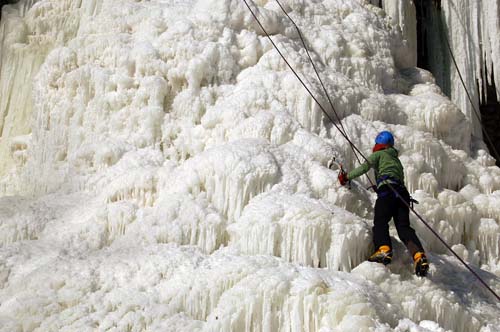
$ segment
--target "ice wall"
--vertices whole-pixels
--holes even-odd
[[[444,37],[448,40],[467,88],[478,111],[481,97],[486,93],[485,85],[493,83],[493,75],[499,77],[500,67],[500,2],[496,0],[486,0],[476,1],[464,0],[454,1],[442,0],[440,4],[440,9],[429,9],[427,18],[430,67],[445,91],[449,94],[451,98],[465,113],[474,125],[474,134],[481,138],[480,123],[473,110],[457,71],[452,61]],[[498,98],[500,94],[499,84],[497,83],[496,93]]]
[[[409,50],[405,65],[409,67],[415,67],[417,64],[417,22],[415,5],[413,0],[405,0],[401,1],[397,0],[382,0],[377,4],[381,6],[390,18],[393,24],[399,26],[406,44]]]
[[[2,10],[2,19],[0,23],[0,34],[1,38],[0,47],[0,89],[0,174],[5,175],[12,171],[12,166],[16,164],[23,164],[14,155],[26,148],[16,143],[17,137],[29,135],[31,131],[31,119],[33,107],[33,82],[48,53],[57,46],[63,45],[75,36],[79,26],[80,15],[76,12],[80,9],[81,2],[64,3],[60,2],[49,3],[35,0],[21,1],[16,4],[4,6]]]
[[[8,152],[13,160],[11,171],[0,180],[0,331],[72,331],[79,330],[150,331],[451,331],[498,331],[500,311],[491,298],[420,222],[412,219],[432,261],[430,277],[421,280],[414,275],[411,259],[391,228],[396,251],[393,265],[386,267],[364,261],[373,248],[370,239],[375,195],[367,189],[366,177],[354,182],[351,190],[338,184],[336,171],[325,167],[333,155],[350,170],[358,164],[350,148],[282,61],[241,0],[95,0],[91,1],[41,0],[35,4],[23,0],[2,24],[13,23],[4,40],[48,40],[44,53],[30,48],[31,56],[43,55],[37,75],[16,51],[28,42],[9,44],[1,61],[19,64],[13,75],[29,72],[34,82],[10,93],[10,99],[32,95],[30,122],[18,122],[27,129],[11,138]],[[302,30],[347,133],[365,154],[370,153],[375,135],[384,128],[393,131],[405,170],[406,185],[421,203],[417,209],[496,291],[500,291],[499,222],[500,171],[487,151],[471,147],[471,122],[442,92],[430,72],[413,67],[412,25],[398,27],[412,6],[386,5],[392,16],[366,1],[281,1]],[[251,4],[288,59],[330,112],[296,32],[274,1],[256,1]],[[0,87],[13,82],[1,73]]]
[[[435,76],[439,85],[443,90],[460,108],[473,124],[473,134],[482,138],[482,132],[479,119],[473,112],[473,107],[462,84],[446,44],[448,40],[467,89],[478,112],[481,99],[486,92],[486,84],[492,85],[494,74],[499,72],[500,46],[500,3],[496,0],[481,0],[477,1],[467,0],[452,1],[448,0],[430,1],[420,1],[419,5],[422,9],[423,41],[427,42],[426,55],[429,67]],[[371,2],[375,5],[383,8],[394,24],[399,24],[406,43],[411,51],[407,60],[408,66],[415,66],[417,59],[417,21],[415,5],[414,1],[385,0]],[[500,95],[500,90],[496,84],[497,99]]]

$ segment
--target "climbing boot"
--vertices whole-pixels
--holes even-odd
[[[393,254],[392,255],[392,251],[390,247],[386,245],[382,245],[384,246],[380,246],[378,250],[373,254],[369,257],[368,261],[373,262],[381,263],[385,265],[391,263]]]
[[[429,264],[425,254],[424,252],[416,252],[413,257],[414,261],[415,274],[420,277],[425,277],[427,274],[429,268]]]

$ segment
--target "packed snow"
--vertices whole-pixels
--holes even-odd
[[[0,331],[317,331],[326,332],[373,331],[424,332],[465,331],[500,332],[500,304],[416,218],[411,219],[431,259],[430,276],[420,279],[413,274],[412,261],[393,228],[395,260],[389,267],[365,261],[372,250],[371,231],[375,194],[365,189],[370,183],[362,177],[350,189],[337,184],[338,171],[326,168],[333,155],[349,170],[359,164],[345,139],[327,119],[276,52],[241,0],[52,0],[22,1],[4,8],[1,22],[0,131]],[[415,208],[496,292],[500,292],[500,171],[481,140],[472,136],[474,124],[461,103],[455,104],[443,94],[430,73],[415,67],[414,6],[399,2],[385,12],[367,0],[280,1],[302,30],[343,125],[352,141],[368,156],[377,132],[390,129],[395,135],[409,190],[420,203]],[[250,2],[269,34],[333,118],[334,114],[321,90],[296,31],[274,0]],[[492,37],[497,30],[482,26]]]

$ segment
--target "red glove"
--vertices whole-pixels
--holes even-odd
[[[347,184],[348,182],[349,181],[347,177],[347,173],[344,171],[342,169],[339,173],[338,177],[339,183],[343,186]]]

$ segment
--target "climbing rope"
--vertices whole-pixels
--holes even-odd
[[[289,15],[285,10],[279,0],[275,0],[278,5],[281,9],[284,14],[292,23],[296,30],[310,62],[319,81],[324,93],[325,94],[330,105],[346,137],[349,138],[349,137],[335,108],[328,92],[326,88],[314,62],[307,47],[305,40],[301,31],[293,19]],[[359,164],[361,161],[358,155],[352,146],[350,138],[349,141],[350,145]],[[372,187],[376,186],[367,173],[366,172],[366,176]]]
[[[246,0],[242,0],[258,24],[261,29],[269,40],[280,56],[298,80],[328,119],[348,142],[350,143],[352,149],[357,152],[362,156],[365,161],[368,161],[362,152],[352,142],[347,136],[339,127],[331,117],[323,106],[319,101],[314,95],[309,88],[288,61],[279,48],[275,43],[254,12]]]
[[[447,50],[449,53],[462,85],[466,93],[468,99],[472,107],[473,112],[479,123],[481,127],[485,137],[491,147],[493,154],[498,162],[500,162],[500,155],[493,142],[493,141],[488,133],[481,120],[480,112],[478,110],[466,85],[460,69],[457,62],[451,47],[449,39],[446,31],[442,31],[441,37],[444,41],[446,45]],[[441,11],[441,0],[433,2],[438,12]],[[466,26],[463,21],[459,16],[458,20],[461,24],[461,26]],[[419,5],[422,6],[426,6],[420,2]]]
[[[447,47],[447,49],[450,54],[452,61],[457,72],[462,85],[466,93],[468,99],[472,107],[474,115],[475,115],[479,123],[486,138],[490,145],[494,155],[497,161],[500,162],[500,154],[496,148],[494,143],[483,124],[482,123],[480,113],[472,99],[471,95],[466,85],[455,57],[450,44],[448,36],[445,31],[443,34],[443,38]],[[435,6],[438,11],[442,10],[441,9],[441,0],[433,0]],[[460,18],[458,18],[462,26],[465,26]],[[419,4],[422,6],[425,6],[420,2]],[[383,6],[379,5],[380,9]]]
[[[301,31],[293,19],[289,15],[279,1],[280,0],[275,0],[278,5],[284,14],[290,21],[292,23],[296,30],[310,62],[313,68],[323,90],[332,109],[343,131],[347,136],[347,133],[338,115],[328,92],[326,88],[314,62],[306,45],[305,39]]]
[[[247,0],[242,0],[264,33],[280,56],[312,98],[317,104],[325,115],[332,123],[335,127],[348,142],[353,151],[357,151],[364,160],[368,162],[368,159],[340,128],[333,120],[318,100],[314,95],[287,60],[279,48],[275,43],[260,21],[257,16],[248,3]],[[398,193],[396,189],[390,184],[387,185],[393,192],[415,215],[436,237],[472,274],[476,278],[478,279],[485,288],[495,296],[498,301],[500,301],[500,296],[466,263],[446,242],[432,227],[425,219],[416,212],[414,208],[409,205]]]
[[[446,45],[451,57],[453,63],[456,69],[461,82],[464,88],[469,101],[472,107],[474,113],[478,121],[481,126],[482,130],[492,149],[495,156],[496,160],[500,162],[500,155],[497,150],[493,141],[482,123],[481,119],[480,114],[475,105],[469,92],[457,63],[449,42],[448,37],[445,33],[444,38]]]
[[[488,289],[497,299],[500,302],[500,296],[480,277],[447,243],[430,225],[409,203],[400,196],[395,188],[391,184],[387,182],[387,184],[393,192],[415,215],[445,246],[473,275],[480,281],[482,285]]]

